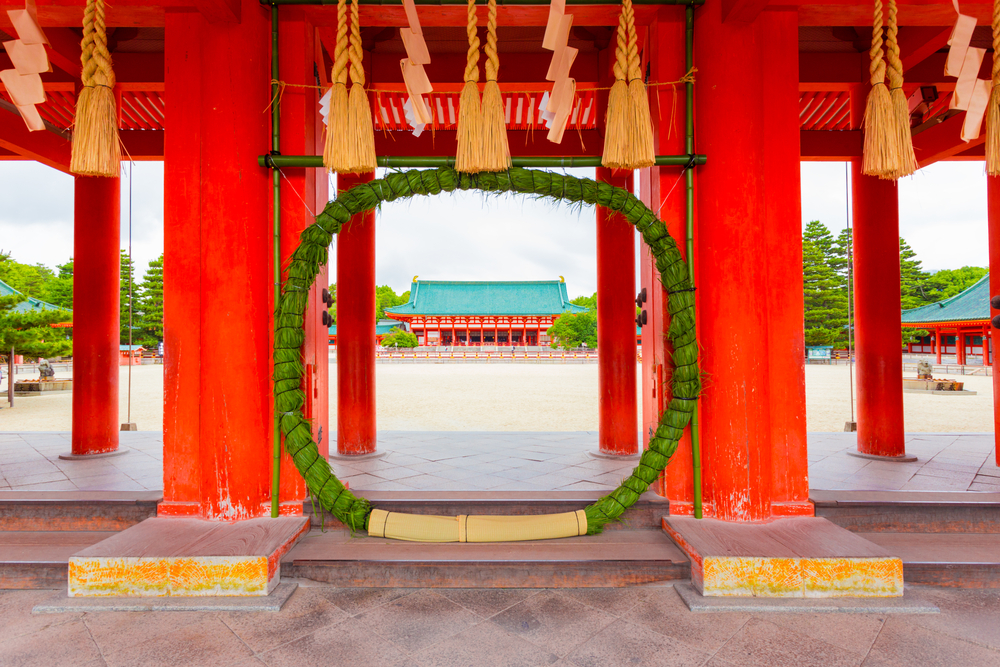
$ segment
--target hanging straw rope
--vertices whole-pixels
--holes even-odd
[[[347,87],[349,54],[348,45],[347,0],[339,0],[337,12],[337,29],[334,62],[331,72],[332,87],[323,159],[323,164],[329,171],[348,173],[347,157],[350,152],[349,146],[352,135],[349,125],[349,96]]]
[[[993,58],[992,79],[993,86],[987,111],[986,130],[986,165],[987,173],[992,176],[1000,176],[1000,0],[995,0],[992,17]]]
[[[500,89],[497,80],[499,65],[496,30],[497,18],[496,0],[489,0],[485,69],[486,79],[482,97],[482,135],[483,143],[480,170],[494,172],[507,170],[512,166],[506,130],[506,114]]]
[[[893,137],[894,127],[891,98],[885,83],[886,66],[882,53],[883,32],[882,23],[883,17],[881,0],[875,0],[872,42],[870,53],[870,75],[871,89],[868,95],[864,120],[865,129],[862,171],[865,175],[887,178],[896,171],[899,160],[895,153]]]
[[[75,174],[93,176],[118,177],[121,157],[118,130],[117,108],[114,91],[116,81],[107,44],[103,0],[88,0],[84,15],[81,59],[82,67],[81,78],[83,87],[77,100],[71,156],[70,171]]]
[[[609,168],[626,168],[627,161],[629,93],[626,78],[628,69],[627,62],[627,48],[626,19],[624,13],[620,14],[617,35],[616,58],[613,68],[615,80],[609,93],[605,127],[605,138],[602,165]]]
[[[375,171],[377,164],[374,143],[374,133],[371,109],[365,89],[365,77],[363,65],[363,54],[360,33],[358,0],[353,0],[351,7],[350,38],[348,50],[350,66],[349,70],[352,83],[349,95],[349,126],[347,130],[349,145],[345,169],[345,173],[369,173]]]
[[[627,158],[631,169],[650,167],[655,161],[652,126],[648,96],[641,69],[634,19],[632,0],[624,0],[623,5],[627,34],[628,87],[630,108],[629,143],[630,151]]]
[[[897,8],[896,0],[889,0],[887,37],[886,42],[886,54],[888,65],[888,76],[890,83],[890,98],[895,128],[893,135],[895,145],[894,150],[898,160],[897,167],[888,177],[894,179],[911,175],[917,170],[917,162],[913,148],[908,103],[907,99],[902,87],[904,80],[903,70],[898,43]]]
[[[477,34],[476,0],[468,0],[467,11],[467,34],[468,42],[467,63],[464,76],[465,84],[460,95],[455,168],[458,172],[473,173],[482,171],[483,155],[481,102],[478,85],[479,77],[478,65],[480,41]]]

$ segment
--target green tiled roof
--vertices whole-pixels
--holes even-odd
[[[990,317],[989,275],[987,275],[958,295],[940,302],[902,311],[902,324],[918,324],[941,323],[971,321],[988,321]]]
[[[27,299],[18,304],[13,310],[13,312],[24,312],[32,310],[63,310],[59,307],[54,305],[32,297],[27,297]],[[0,297],[4,297],[16,294],[23,294],[0,279]]]
[[[380,320],[376,325],[376,335],[388,335],[394,328],[398,328],[402,329],[402,325],[397,320]],[[333,325],[329,327],[329,335],[337,335],[337,325]]]
[[[443,316],[455,315],[502,316],[533,316],[556,315],[566,312],[575,313],[583,312],[587,309],[569,302],[565,281],[420,281],[412,282],[410,293],[410,301],[405,304],[385,309],[387,315],[409,316],[414,315]]]

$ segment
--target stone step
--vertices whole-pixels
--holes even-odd
[[[148,518],[156,516],[157,503],[163,498],[160,491],[146,492],[80,491],[52,492],[1,491],[0,496],[0,531],[120,531],[135,525]]]
[[[367,537],[363,532],[354,534],[342,530],[320,531],[314,529],[294,546],[281,561],[282,577],[295,577],[349,587],[538,588],[573,587],[619,587],[689,578],[689,563],[683,554],[662,531],[627,529],[609,530],[599,535],[537,541],[500,543],[418,543]]]
[[[585,508],[607,493],[583,491],[376,491],[369,492],[359,491],[373,506],[391,512],[447,516],[470,515],[532,515],[570,512]],[[651,492],[647,492],[623,515],[622,520],[605,526],[604,531],[645,529],[659,531],[661,517],[669,513],[669,501]],[[325,511],[313,513],[312,503],[307,500],[304,504],[304,512],[311,517],[313,529],[322,526],[328,530],[346,530],[347,528]]]
[[[886,532],[897,533],[983,533],[1000,534],[1000,493],[892,491],[814,491],[809,495],[816,507],[816,516],[823,517],[836,524],[853,532],[862,533]]]
[[[1000,533],[957,533],[875,532],[871,533],[858,533],[858,535],[900,557],[903,562],[905,583],[965,588],[1000,588]]]
[[[95,531],[35,531],[0,531],[0,589],[39,589],[66,588],[69,557],[78,551],[113,536],[115,532]]]

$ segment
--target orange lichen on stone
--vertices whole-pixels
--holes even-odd
[[[267,596],[271,583],[278,579],[269,577],[267,556],[241,556],[231,557],[207,556],[203,557],[90,558],[72,557],[69,566],[69,597],[157,597],[180,596]]]

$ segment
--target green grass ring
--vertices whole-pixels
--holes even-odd
[[[623,214],[638,231],[654,257],[662,285],[668,293],[669,328],[667,335],[673,347],[672,398],[635,469],[614,491],[585,508],[589,534],[600,533],[605,523],[617,520],[643,494],[668,464],[694,411],[701,388],[697,345],[694,334],[694,293],[686,265],[664,224],[636,196],[612,185],[550,172],[520,168],[498,173],[463,174],[449,168],[395,172],[350,189],[331,202],[300,235],[300,244],[292,254],[276,314],[274,362],[275,401],[286,449],[317,501],[352,530],[366,529],[371,503],[347,490],[317,450],[309,421],[301,414],[305,396],[301,389],[302,366],[303,324],[308,295],[321,266],[326,263],[331,240],[354,215],[379,207],[383,203],[420,195],[426,196],[459,190],[478,190],[488,193],[519,193],[575,204],[599,205]]]

